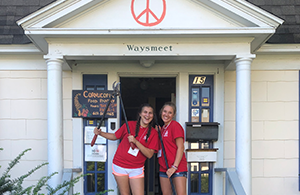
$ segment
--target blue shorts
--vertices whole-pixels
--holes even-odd
[[[176,177],[186,177],[187,179],[187,172],[176,172],[178,173],[174,173],[171,177],[172,179]],[[168,178],[167,174],[164,172],[159,172],[159,176],[161,177]]]

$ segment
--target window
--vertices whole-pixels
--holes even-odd
[[[213,75],[190,75],[189,81],[190,91],[190,114],[189,121],[194,123],[213,122],[213,98]],[[209,162],[192,162],[188,163],[189,173],[189,194],[206,195],[212,195],[212,177],[213,163]],[[208,149],[213,148],[213,141],[210,140],[208,141],[188,142],[188,149]]]
[[[102,162],[86,161],[85,157],[85,153],[86,145],[90,144],[85,142],[83,150],[84,150],[84,174],[86,175],[84,181],[84,194],[93,195],[99,194],[99,192],[104,192],[107,188],[107,162]],[[106,90],[107,75],[83,75],[83,89],[86,90]],[[83,134],[85,134],[85,127],[90,126],[98,126],[100,121],[99,119],[95,119],[91,118],[92,119],[83,119],[84,125]],[[105,119],[101,125],[101,127],[105,127],[106,126]],[[85,135],[82,136],[85,137]],[[107,141],[106,144],[107,146]]]

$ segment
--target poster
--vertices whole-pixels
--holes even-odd
[[[72,93],[72,117],[77,118],[102,118],[103,115],[106,109],[106,111],[105,118],[116,118],[117,111],[117,107],[116,98],[114,95],[113,91],[97,90],[73,90]]]
[[[95,134],[94,135],[94,130],[95,126],[86,126],[85,129],[85,134],[84,134],[85,136],[84,141],[85,139],[85,144],[90,144]],[[96,141],[95,144],[106,144],[106,139],[101,136],[98,136]],[[106,132],[106,127],[101,127],[101,130],[104,132]]]
[[[106,149],[106,145],[95,145],[92,147],[89,145],[85,145],[85,161],[100,162],[106,162],[107,156]]]
[[[192,122],[199,122],[199,109],[192,109],[192,116],[191,119],[192,117]]]

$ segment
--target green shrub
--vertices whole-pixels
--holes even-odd
[[[32,169],[25,174],[17,178],[13,179],[11,179],[11,175],[9,173],[12,168],[17,164],[18,164],[22,156],[31,149],[26,149],[21,153],[13,160],[9,163],[8,167],[5,171],[0,178],[0,195],[7,193],[11,195],[24,195],[22,194],[31,195],[44,195],[40,193],[39,192],[44,188],[48,190],[48,195],[53,195],[59,191],[59,190],[64,189],[58,195],[62,195],[75,185],[83,175],[81,175],[75,178],[70,181],[65,181],[61,184],[54,188],[53,188],[47,184],[48,180],[54,175],[58,173],[57,172],[53,173],[49,176],[41,177],[43,178],[39,179],[36,185],[32,185],[28,187],[25,188],[22,186],[25,179],[43,166],[48,165],[48,163],[43,163]],[[4,148],[0,148],[1,151]],[[78,194],[80,193],[75,193]]]

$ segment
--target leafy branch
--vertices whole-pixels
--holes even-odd
[[[59,173],[55,172],[48,176],[45,176],[38,180],[37,184],[24,188],[23,185],[24,180],[32,174],[44,166],[48,165],[50,163],[43,163],[37,166],[29,171],[25,174],[21,176],[14,179],[11,179],[11,175],[9,174],[12,168],[20,162],[20,160],[25,154],[27,152],[32,149],[27,149],[22,152],[14,159],[10,162],[7,168],[4,172],[0,178],[0,195],[2,195],[6,193],[8,193],[12,195],[24,195],[22,194],[31,195],[44,195],[38,192],[40,192],[45,187],[48,191],[48,195],[53,195],[59,191],[59,195],[63,195],[64,193],[69,191],[71,187],[73,187],[79,180],[84,175],[81,175],[69,181],[65,181],[54,188],[53,188],[47,184],[48,180],[53,176]],[[0,148],[1,151],[4,148]]]

